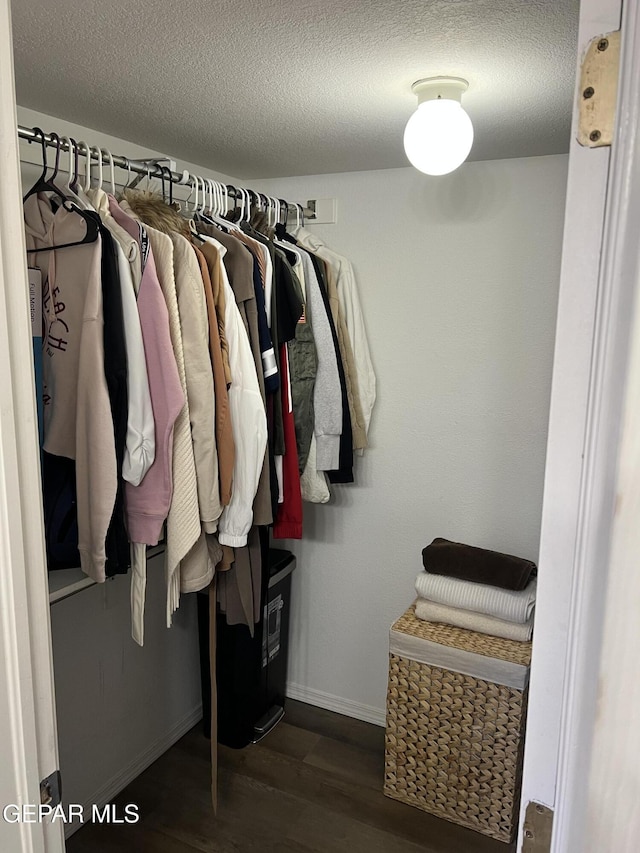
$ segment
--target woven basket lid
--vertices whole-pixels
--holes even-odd
[[[520,642],[487,635],[465,629],[418,619],[415,615],[414,604],[392,625],[392,630],[442,645],[509,662],[526,666],[530,666],[532,642]]]

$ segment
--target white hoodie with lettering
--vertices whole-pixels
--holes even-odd
[[[101,240],[99,236],[95,242],[54,251],[44,251],[29,255],[29,265],[41,268],[43,279],[43,311],[45,327],[43,345],[44,423],[44,449],[49,453],[75,460],[79,548],[82,570],[97,582],[105,581],[105,540],[113,512],[117,488],[117,468],[113,422],[104,366],[103,306],[101,268]],[[81,216],[61,206],[54,212],[48,199],[43,195],[31,195],[24,203],[25,232],[27,249],[78,242],[86,235],[86,224]]]

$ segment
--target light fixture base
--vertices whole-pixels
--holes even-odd
[[[418,97],[418,104],[431,100],[440,99],[455,100],[461,102],[462,96],[467,90],[469,85],[467,81],[462,78],[442,76],[436,76],[438,77],[426,78],[416,81],[412,86],[412,92]]]

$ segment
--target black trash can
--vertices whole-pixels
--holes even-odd
[[[255,629],[253,638],[246,625],[228,625],[223,615],[218,614],[216,636],[216,659],[218,727],[218,742],[233,748],[242,748],[263,738],[283,718],[286,683],[291,600],[291,576],[296,564],[295,558],[290,551],[269,548],[266,581],[263,595],[262,618]],[[199,596],[199,607],[204,723],[205,734],[210,737],[210,694],[208,623],[208,602],[206,596]]]

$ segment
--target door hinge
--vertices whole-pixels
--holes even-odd
[[[61,803],[61,790],[62,786],[61,779],[61,774],[58,769],[40,782],[41,805],[50,805],[53,809]]]
[[[584,56],[581,68],[579,96],[579,123],[577,139],[582,146],[595,148],[611,145],[613,139],[617,100],[620,51],[620,30],[593,38]]]
[[[525,817],[522,848],[520,853],[550,853],[551,845],[553,818],[553,810],[531,800],[527,806]]]

